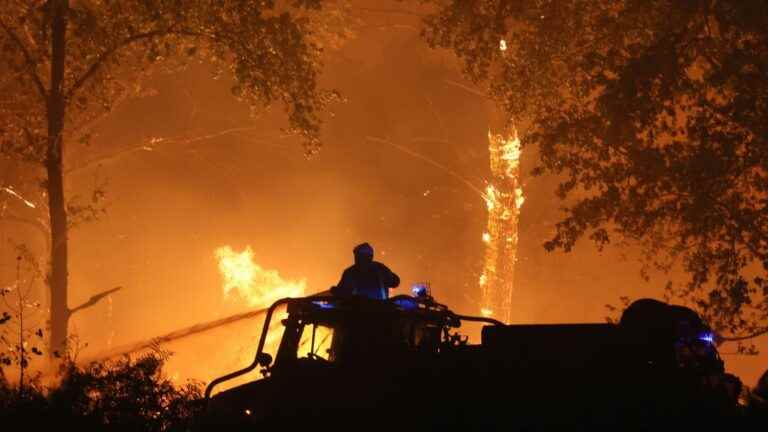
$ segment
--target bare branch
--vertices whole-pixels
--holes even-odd
[[[129,154],[140,152],[152,152],[158,149],[160,145],[170,145],[174,144],[187,145],[197,142],[209,140],[228,135],[241,134],[239,133],[261,130],[257,127],[237,127],[223,130],[222,130],[203,135],[184,137],[186,136],[163,138],[152,138],[146,142],[102,156],[86,161],[74,166],[69,167],[64,171],[68,174],[72,173],[112,160],[120,158]],[[277,135],[277,139],[289,137],[291,135]],[[257,141],[263,138],[256,137],[251,139]],[[267,136],[262,139],[267,139]]]
[[[89,118],[84,119],[81,123],[72,124],[70,128],[70,134],[82,136],[81,132],[92,129],[104,119],[108,117],[109,113],[108,111],[103,111]],[[116,108],[126,100],[128,99],[129,91],[123,91],[110,104],[113,109]],[[152,74],[153,65],[149,65],[140,72],[138,79],[140,81]]]
[[[23,43],[13,31],[0,19],[0,25],[19,48],[24,56],[28,70],[27,72],[31,77],[40,96],[43,101],[47,101],[47,92],[35,70],[35,65],[29,52],[26,48]]]
[[[94,295],[90,299],[84,303],[70,310],[70,314],[74,314],[76,312],[95,305],[97,303],[104,298],[113,293],[123,288],[121,285],[117,287],[113,288]]]
[[[757,330],[750,334],[739,336],[721,336],[717,339],[727,342],[736,342],[743,341],[755,338],[763,335],[768,334],[768,327],[766,327],[761,329]]]
[[[381,8],[359,7],[355,8],[356,9],[363,12],[374,13],[391,14],[395,14],[408,15],[415,16],[421,18],[423,18],[427,15],[406,9],[385,9]]]
[[[472,94],[480,97],[484,99],[490,99],[488,95],[479,90],[455,81],[446,79],[444,81],[446,84],[454,86],[464,90]]]
[[[412,25],[406,24],[387,24],[383,25],[366,25],[358,27],[361,29],[374,29],[378,30],[389,29],[395,29],[400,28],[418,31],[421,30],[417,27]]]
[[[111,56],[120,49],[134,42],[144,39],[146,39],[165,34],[167,31],[156,30],[151,32],[137,34],[127,38],[118,44],[99,55],[94,62],[82,76],[77,79],[73,85],[65,95],[65,100],[70,100],[73,95],[90,79]]]
[[[439,169],[464,184],[479,195],[481,198],[485,196],[483,191],[481,190],[471,182],[457,172],[433,159],[421,154],[401,145],[395,143],[387,139],[371,136],[366,136],[367,141],[386,144],[402,152],[419,159]]]
[[[2,215],[0,218],[0,222],[5,221],[14,223],[23,224],[34,228],[47,240],[49,240],[50,232],[47,226],[39,221],[31,219],[28,219],[10,215]]]

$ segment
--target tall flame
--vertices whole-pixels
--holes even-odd
[[[520,142],[515,130],[508,138],[500,134],[493,134],[489,131],[490,162],[493,179],[486,188],[484,196],[488,211],[488,221],[486,230],[481,237],[486,246],[484,268],[479,280],[482,295],[480,307],[481,314],[488,317],[493,316],[505,322],[510,322],[512,307],[512,298],[515,262],[517,261],[518,225],[520,210],[525,200],[520,181],[520,159],[521,153]]]
[[[223,246],[216,249],[214,253],[218,261],[218,267],[223,279],[223,292],[226,297],[237,296],[245,300],[250,307],[265,307],[277,300],[284,297],[296,297],[303,296],[306,290],[306,279],[301,279],[297,281],[283,279],[277,271],[265,269],[254,262],[254,254],[252,249],[249,245],[239,253],[229,246]]]
[[[266,308],[279,299],[287,297],[299,297],[304,296],[307,288],[306,279],[292,280],[284,279],[276,270],[264,269],[254,261],[254,252],[250,246],[245,247],[242,251],[237,251],[228,245],[217,248],[214,252],[222,279],[223,296],[237,303],[244,303],[251,308]],[[256,339],[244,340],[240,334],[237,342],[230,342],[236,364],[240,367],[253,361],[253,351],[256,345]],[[269,330],[265,345],[265,352],[275,353],[282,334],[282,327],[276,324],[287,315],[285,310],[281,310]],[[246,382],[254,377],[244,376],[225,385],[223,389]]]

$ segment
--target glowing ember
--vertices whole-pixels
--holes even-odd
[[[306,279],[296,281],[283,279],[276,270],[265,270],[253,261],[254,254],[250,246],[246,247],[242,252],[236,252],[229,246],[216,248],[215,255],[218,261],[218,267],[223,279],[223,291],[226,296],[236,295],[245,300],[250,307],[266,307],[278,299],[286,297],[298,297],[304,295],[306,288]]]
[[[488,223],[482,239],[486,246],[483,272],[478,280],[482,293],[480,308],[482,315],[488,317],[495,315],[497,319],[507,322],[511,319],[511,305],[518,238],[517,231],[520,208],[525,201],[520,181],[520,142],[515,130],[509,138],[489,132],[491,170],[494,184],[487,185],[484,196],[488,211]]]

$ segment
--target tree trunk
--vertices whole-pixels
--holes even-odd
[[[50,89],[47,106],[48,136],[46,162],[51,238],[51,249],[50,272],[48,280],[51,301],[50,308],[50,354],[63,349],[67,340],[70,311],[67,304],[68,290],[68,256],[67,217],[64,190],[63,167],[63,133],[65,118],[64,81],[66,36],[68,0],[53,0],[52,5],[51,38],[51,72]]]

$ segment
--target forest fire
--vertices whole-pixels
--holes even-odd
[[[592,431],[590,421],[616,420],[609,430],[687,424],[688,415],[714,430],[745,430],[742,419],[768,419],[768,0],[606,1],[303,0],[304,1],[6,0],[0,8],[0,423],[25,424],[31,430],[185,430],[202,408],[200,386],[246,368],[212,396],[223,402],[242,389],[251,429],[299,429],[267,422],[282,416],[303,421],[307,409],[317,411],[312,427],[344,428],[331,423],[355,413],[332,392],[372,409],[356,425],[387,417],[397,424],[385,429],[545,430],[549,420]],[[352,266],[350,248],[365,241],[375,246],[374,264],[359,252]],[[381,406],[419,407],[383,416]],[[671,421],[665,414],[685,409],[686,422]],[[660,426],[635,424],[655,412]]]
[[[214,253],[218,262],[218,267],[223,280],[223,292],[226,297],[236,296],[242,299],[251,307],[264,307],[281,298],[288,297],[298,297],[304,295],[306,288],[306,280],[302,279],[298,281],[284,280],[277,271],[264,269],[253,261],[254,254],[250,245],[238,253],[229,246],[223,246],[216,249]]]
[[[482,315],[488,317],[492,316],[506,322],[510,321],[512,309],[512,294],[514,287],[514,267],[517,259],[518,227],[519,213],[524,200],[520,177],[520,143],[516,130],[508,137],[499,134],[488,132],[491,171],[493,175],[493,182],[487,186],[484,196],[488,212],[487,230],[481,235],[486,247],[483,271],[479,279],[482,295],[480,309]]]
[[[171,344],[190,337],[243,324],[254,319],[258,322],[268,306],[279,299],[287,297],[300,297],[306,294],[306,281],[302,279],[298,281],[284,280],[276,270],[266,270],[253,261],[254,252],[249,245],[239,253],[229,246],[222,246],[215,250],[214,255],[223,281],[222,288],[224,297],[235,304],[236,309],[248,308],[247,310],[212,320],[201,322],[144,340],[115,347],[111,347],[111,333],[107,350],[82,358],[79,362],[99,361],[151,350],[161,346]],[[229,347],[222,356],[228,364],[233,361],[237,365],[246,364],[252,360],[254,340],[243,338],[243,334],[229,333],[226,345]],[[273,327],[266,345],[272,350],[282,331],[277,325]],[[112,299],[108,298],[108,318],[112,318]],[[182,363],[179,367],[190,368]],[[248,334],[253,328],[243,331]],[[260,331],[257,323],[255,329]]]
[[[214,253],[222,279],[222,288],[225,299],[259,310],[268,307],[277,300],[288,297],[300,297],[306,294],[306,279],[301,279],[297,281],[283,279],[277,271],[265,269],[254,262],[254,253],[251,246],[246,246],[240,253],[228,245],[217,248]],[[239,342],[231,342],[234,357],[240,365],[248,364],[253,359],[252,341],[239,340]],[[282,333],[281,328],[271,328],[266,343],[268,351],[273,351]]]

